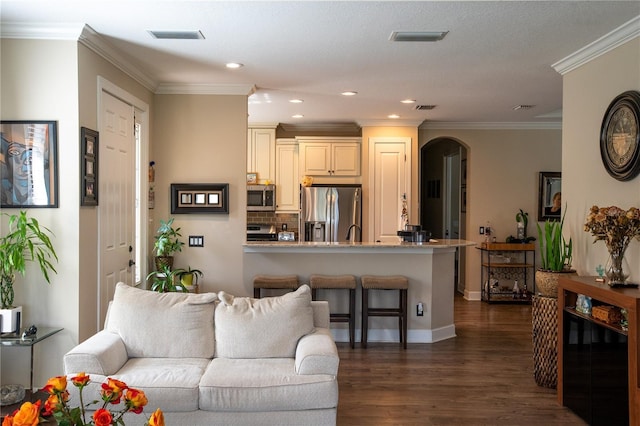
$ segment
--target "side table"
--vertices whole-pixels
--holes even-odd
[[[0,336],[0,343],[1,347],[23,347],[27,346],[30,347],[30,389],[34,394],[33,383],[33,353],[35,344],[63,330],[63,328],[53,327],[38,327],[37,334],[23,338],[21,337],[24,330],[20,330],[19,334],[10,333]]]

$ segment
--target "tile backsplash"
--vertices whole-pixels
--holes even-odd
[[[292,231],[298,234],[298,214],[292,213],[257,212],[247,212],[247,224],[253,223],[260,224],[266,224],[275,225],[279,232],[282,228],[282,224],[287,224],[288,231]]]

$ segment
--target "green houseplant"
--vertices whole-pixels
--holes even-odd
[[[174,218],[171,218],[167,221],[160,220],[160,224],[155,237],[154,250],[156,254],[156,267],[159,271],[162,265],[168,265],[170,269],[173,265],[173,254],[181,251],[184,244],[184,242],[180,241],[181,234],[180,232],[181,228],[174,228],[173,225]]]
[[[572,240],[566,241],[563,235],[564,213],[560,222],[547,220],[544,224],[544,229],[537,222],[538,233],[540,242],[541,258],[541,271],[561,272],[570,270],[572,255]]]
[[[26,211],[21,211],[18,215],[3,214],[9,218],[8,227],[8,233],[0,238],[0,262],[1,268],[0,275],[0,300],[2,309],[7,309],[13,307],[15,274],[17,272],[25,276],[27,262],[33,261],[37,262],[45,280],[50,284],[50,272],[57,273],[52,262],[58,258],[50,238],[49,234],[54,235],[48,228],[40,225],[36,218],[28,217]]]
[[[151,290],[162,293],[169,292],[188,292],[188,289],[180,283],[180,275],[187,271],[183,269],[172,269],[168,264],[161,264],[158,270],[152,272],[147,275],[146,279],[151,281]]]
[[[189,265],[186,270],[178,274],[180,281],[183,286],[189,287],[193,285],[198,285],[198,279],[202,277],[203,275],[202,271],[197,269],[192,269]]]

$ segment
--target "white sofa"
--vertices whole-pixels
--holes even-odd
[[[145,392],[148,402],[142,415],[129,414],[125,417],[127,425],[142,424],[157,407],[163,410],[167,425],[335,425],[338,396],[337,376],[339,359],[335,343],[329,330],[329,308],[326,302],[312,302],[309,287],[303,284],[297,291],[277,297],[258,299],[232,296],[224,292],[199,294],[163,293],[141,290],[118,282],[107,316],[104,329],[74,348],[64,356],[65,375],[71,376],[84,371],[93,381],[83,392],[85,401],[99,398],[99,387],[109,376]],[[68,385],[71,397],[78,401],[76,387]]]

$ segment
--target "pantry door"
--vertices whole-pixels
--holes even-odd
[[[402,221],[403,200],[406,196],[406,203],[409,210],[411,206],[411,190],[410,186],[411,160],[411,138],[403,137],[379,137],[369,139],[369,178],[371,198],[369,202],[370,207],[369,211],[373,213],[373,220],[370,224],[370,235],[374,241],[387,242],[398,242],[397,231],[401,229]]]

